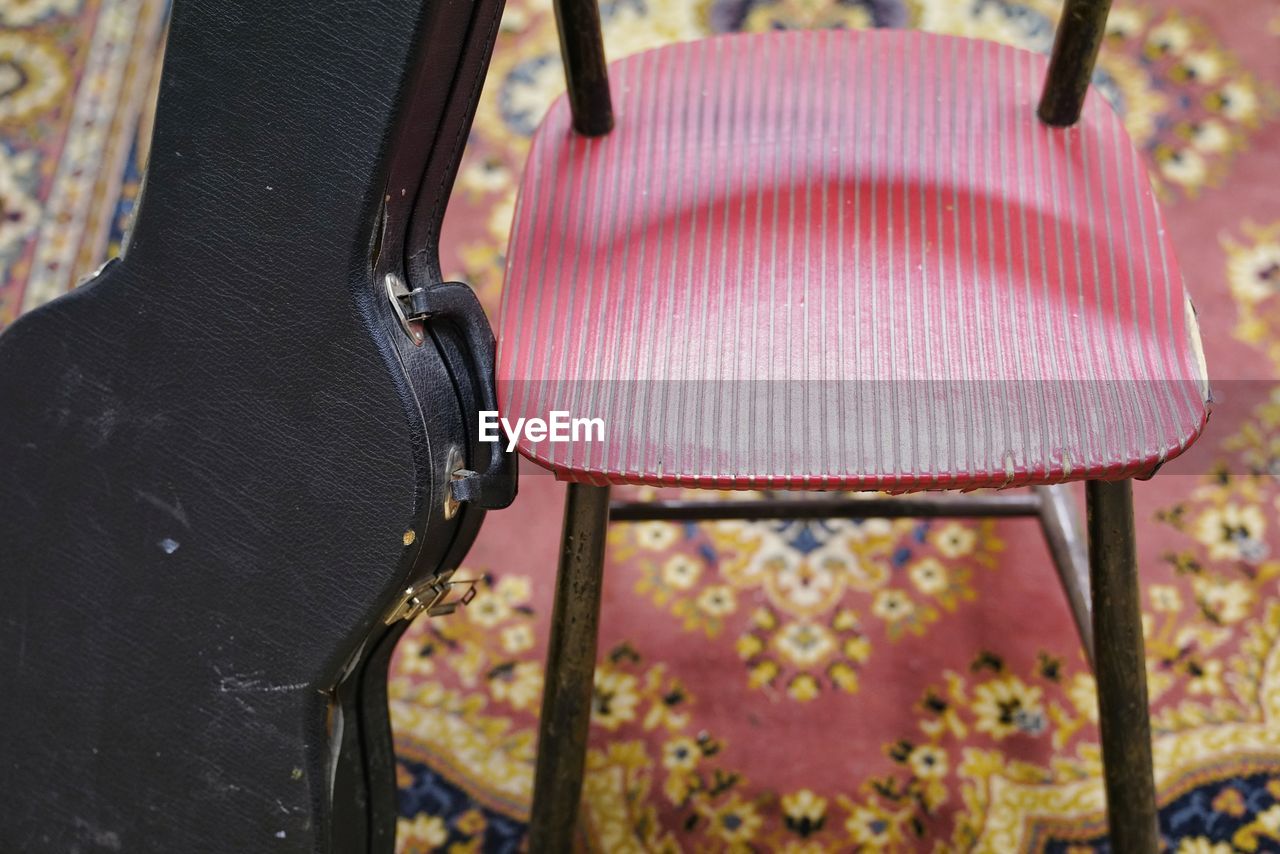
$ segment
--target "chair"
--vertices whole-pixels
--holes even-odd
[[[558,0],[556,7],[569,90],[540,125],[532,146],[512,228],[496,370],[501,408],[512,419],[558,412],[602,420],[605,434],[546,445],[521,437],[518,450],[569,482],[541,720],[530,838],[532,852],[570,850],[581,794],[596,648],[606,525],[612,520],[1025,514],[1040,518],[1097,676],[1112,849],[1154,853],[1158,842],[1129,480],[1148,477],[1195,441],[1207,418],[1207,390],[1195,324],[1144,168],[1119,119],[1099,97],[1085,100],[1109,2],[1068,0],[1050,59],[992,43],[911,32],[817,32],[734,35],[665,47],[605,66],[597,7],[591,0]],[[905,497],[609,504],[614,483],[723,489],[929,492]],[[1063,482],[1087,480],[1087,554]],[[1032,493],[943,496],[931,491],[1034,486]]]

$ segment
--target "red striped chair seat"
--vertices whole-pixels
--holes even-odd
[[[567,480],[728,488],[782,487],[872,489],[970,488],[1147,475],[1192,443],[1206,420],[1206,395],[1195,326],[1145,169],[1115,113],[1095,92],[1077,125],[1064,131],[1040,124],[1034,110],[1046,64],[1041,56],[993,43],[903,31],[815,31],[726,36],[649,51],[611,65],[618,128],[601,139],[575,135],[565,99],[554,104],[533,141],[512,230],[499,339],[499,400],[506,418],[599,418],[604,425],[565,442],[519,440],[520,451]]]

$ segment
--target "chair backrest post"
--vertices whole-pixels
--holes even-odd
[[[597,0],[555,0],[554,4],[573,120],[574,130],[585,136],[601,136],[613,130],[614,122],[599,10]]]
[[[1057,126],[1071,126],[1079,119],[1104,33],[1111,0],[1066,0],[1060,22],[1058,26],[1038,111],[1039,118],[1047,124]]]

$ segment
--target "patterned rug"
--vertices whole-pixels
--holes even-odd
[[[581,843],[594,851],[1106,851],[1094,690],[1046,551],[1034,522],[865,521],[814,523],[639,524],[612,527]],[[1280,851],[1280,271],[1280,5],[1273,0],[1117,2],[1097,76],[1150,165],[1201,321],[1217,399],[1215,417],[1197,450],[1136,489],[1161,829],[1176,854]],[[529,470],[514,508],[492,516],[466,566],[484,579],[478,599],[456,616],[415,624],[399,650],[390,685],[400,761],[401,851],[510,851],[520,846],[528,813],[542,666],[561,513],[559,485]],[[61,292],[117,249],[138,188],[163,17],[161,0],[0,0],[0,325]],[[530,132],[563,85],[549,0],[511,0],[445,232],[445,271],[474,285],[491,311],[498,303],[506,235]],[[615,0],[603,3],[610,56],[723,31],[829,27],[917,27],[1048,51],[1058,4],[1050,0]]]

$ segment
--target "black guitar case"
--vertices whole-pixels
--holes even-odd
[[[394,765],[385,705],[386,662],[408,615],[451,608],[450,576],[474,537],[486,509],[509,504],[516,486],[513,459],[476,439],[476,411],[493,407],[493,336],[470,289],[441,281],[437,250],[439,227],[491,51],[503,0],[175,0],[145,189],[125,253],[77,290],[21,318],[0,337],[0,852],[126,852],[391,851],[395,821]]]

